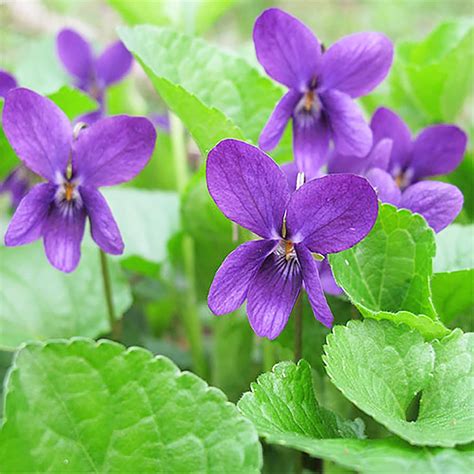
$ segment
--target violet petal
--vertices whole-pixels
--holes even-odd
[[[279,101],[259,137],[259,147],[265,151],[270,151],[276,147],[279,142],[284,131],[290,119],[297,104],[302,96],[298,91],[290,90]]]
[[[109,207],[103,195],[95,188],[88,186],[80,186],[80,193],[88,216],[90,220],[91,232],[92,238],[103,251],[113,255],[119,255],[123,253],[124,245],[120,231]]]
[[[3,126],[6,137],[14,150],[27,168],[52,182],[56,181],[58,172],[64,175],[70,154],[72,137],[72,127],[66,115],[50,100],[30,90],[23,88],[18,88],[10,91],[5,102],[3,113]]]
[[[402,194],[401,202],[399,207],[408,209],[414,212],[421,214],[435,231],[439,232],[449,225],[455,219],[462,209],[463,203],[463,196],[460,190],[455,186],[447,183],[432,181],[420,182],[408,187]]]
[[[352,155],[359,157],[364,157],[370,152],[372,145],[372,133],[364,118],[359,106],[348,95],[336,90],[330,90],[321,94],[321,99],[328,115],[330,124],[333,134],[333,138],[336,150],[339,154]]]
[[[74,147],[72,159],[72,167],[75,176],[79,178],[84,185],[97,187],[114,185],[128,181],[137,175],[145,166],[151,157],[155,145],[156,135],[155,129],[150,121],[144,117],[112,116],[104,119],[81,131]]]
[[[253,36],[257,58],[269,76],[291,89],[304,92],[316,76],[320,67],[321,47],[315,35],[299,20],[285,12],[276,8],[271,8],[263,12],[257,19],[254,27]]]
[[[365,33],[357,33],[344,37],[331,46],[322,57],[322,62],[319,85],[322,90],[336,89],[354,98],[370,93],[386,76],[393,61],[393,44],[387,37],[379,33],[367,32]]]
[[[72,75],[84,82],[90,80],[93,72],[93,57],[90,45],[80,34],[73,30],[69,29],[62,29],[57,36],[57,49],[58,55],[62,63],[68,72]]]
[[[401,197],[401,192],[395,181],[391,175],[385,171],[378,168],[371,168],[366,174],[367,178],[376,191],[378,197],[382,202],[391,204],[397,206],[399,205]]]
[[[300,244],[296,246],[296,250],[303,277],[305,287],[315,318],[328,328],[331,328],[333,324],[334,318],[324,295],[318,271],[317,264],[310,252],[305,246]]]
[[[228,255],[216,273],[209,291],[208,300],[209,307],[214,314],[220,315],[232,312],[239,308],[243,303],[247,295],[248,289],[261,265],[265,259],[274,248],[277,242],[269,240],[260,240],[256,241],[250,241],[241,245]]]
[[[288,239],[295,243],[301,243],[307,246],[310,251],[325,254],[339,252],[355,245],[367,235],[375,223],[378,212],[378,201],[375,191],[365,178],[349,174],[334,174],[313,180],[305,184],[298,190],[292,194],[287,210],[286,225]]]
[[[17,84],[16,80],[13,75],[5,71],[1,70],[0,71],[0,97],[5,98],[8,92],[12,89],[16,88]]]
[[[15,246],[27,244],[40,238],[43,234],[43,228],[50,206],[53,201],[56,190],[56,186],[49,183],[42,183],[34,186],[26,196],[22,199],[15,212],[9,224],[4,240],[6,246]]]
[[[129,51],[125,47],[121,41],[117,41],[106,49],[96,60],[96,67],[97,75],[101,82],[106,86],[110,85],[119,81],[130,71],[132,65],[133,57]]]
[[[302,281],[301,272],[296,259],[287,260],[284,255],[279,255],[274,252],[267,257],[254,278],[248,290],[247,299],[247,310],[249,321],[253,329],[258,336],[274,339],[279,335],[286,325],[301,288]]]
[[[231,220],[264,238],[273,239],[279,239],[283,222],[283,218],[290,193],[286,177],[279,167],[270,157],[254,146],[238,140],[226,139],[217,144],[210,152],[207,159],[206,174],[209,193],[223,213]]]

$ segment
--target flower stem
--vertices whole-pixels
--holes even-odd
[[[194,242],[190,235],[184,235],[182,239],[181,248],[184,272],[186,277],[187,285],[184,294],[182,309],[182,314],[183,322],[190,348],[195,372],[199,375],[205,377],[207,373],[207,368],[204,353],[204,348],[202,334],[202,329],[197,308],[196,286],[195,279],[195,263]],[[189,178],[189,172],[185,142],[185,135],[183,126],[180,119],[170,112],[170,124],[174,163],[176,178],[176,185],[177,191],[181,194],[184,190]]]
[[[101,250],[99,250],[100,256],[101,270],[104,289],[104,293],[107,307],[110,330],[111,339],[118,341],[122,335],[122,324],[121,320],[117,320],[116,317],[113,301],[112,288],[111,284],[107,258],[106,254]]]
[[[302,342],[303,322],[302,317],[303,319],[303,296],[301,292],[296,302],[294,311],[295,315],[295,328],[294,351],[294,359],[296,363],[301,359],[302,355]]]

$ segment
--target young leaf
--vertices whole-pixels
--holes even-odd
[[[440,341],[436,340],[431,344],[424,342],[422,337],[417,331],[407,331],[406,327],[386,321],[350,321],[346,327],[336,326],[328,339],[324,358],[330,378],[349,400],[390,430],[413,444],[448,447],[472,441],[474,437],[472,428],[474,421],[474,399],[471,394],[470,381],[473,375],[472,363],[474,340],[472,333],[464,334],[458,329]],[[421,395],[418,415],[412,404]]]
[[[247,139],[256,142],[260,133],[283,92],[281,89],[242,59],[218,49],[202,40],[184,35],[170,29],[144,25],[131,28],[123,27],[118,30],[120,38],[144,67],[159,94],[174,113],[180,118],[191,134],[204,155],[221,139],[230,137]]]
[[[166,357],[155,357],[148,351],[135,347],[127,350],[121,345],[108,341],[95,342],[87,339],[71,339],[39,344],[28,344],[18,353],[8,379],[5,401],[5,417],[0,437],[0,453],[3,471],[42,472],[46,471],[91,472],[200,472],[221,473],[232,467],[232,471],[238,473],[257,473],[261,465],[261,449],[255,429],[226,399],[222,392],[209,386],[194,374],[181,371]]]
[[[443,322],[448,323],[452,322],[455,317],[466,311],[474,309],[474,293],[472,289],[472,284],[474,280],[474,255],[472,251],[472,244],[474,236],[474,225],[464,226],[453,224],[436,236],[437,248],[436,257],[434,261],[434,274],[431,284],[434,303]]]
[[[444,336],[449,332],[437,318],[431,299],[430,280],[432,273],[432,259],[435,253],[434,233],[423,218],[404,209],[398,210],[389,204],[381,204],[377,222],[368,236],[356,246],[338,254],[331,255],[329,260],[337,283],[341,286],[364,316],[379,319],[388,319],[397,322],[403,322],[417,329],[429,339]]]
[[[0,247],[0,327],[0,347],[5,350],[13,350],[22,343],[31,340],[42,340],[55,337],[85,336],[94,337],[109,332],[108,318],[103,286],[100,276],[100,263],[98,249],[83,245],[81,262],[76,271],[67,275],[55,270],[47,261],[41,243],[36,243],[22,247]],[[117,263],[109,259],[110,274],[116,315],[120,318],[132,302],[130,288],[126,279]]]
[[[320,406],[315,397],[312,380],[311,367],[304,359],[297,364],[287,361],[275,365],[272,372],[265,373],[259,376],[256,383],[251,384],[252,391],[245,393],[238,403],[238,407],[257,427],[259,434],[271,442],[275,439],[284,440],[287,433],[291,435],[296,433],[314,439],[337,438],[352,438],[363,437],[363,427],[358,420],[351,422],[343,420],[336,414]]]

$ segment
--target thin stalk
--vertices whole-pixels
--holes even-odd
[[[271,371],[275,362],[275,360],[273,348],[272,343],[270,340],[264,339],[262,340],[263,360],[263,368],[265,372],[267,372]]]
[[[295,321],[294,351],[294,359],[296,363],[301,359],[302,355],[302,343],[303,321],[303,297],[301,293],[300,294],[295,305],[294,313]]]
[[[205,377],[207,373],[207,368],[204,353],[204,349],[201,324],[197,310],[197,304],[195,274],[195,260],[194,241],[189,235],[185,235],[182,240],[181,247],[181,251],[183,259],[183,267],[187,282],[187,286],[183,296],[182,312],[183,322],[188,342],[190,346],[194,369],[198,375]],[[184,129],[180,119],[170,112],[170,124],[174,163],[176,178],[176,185],[177,191],[181,194],[184,190],[189,178],[189,172],[186,149]]]
[[[113,300],[113,293],[111,283],[107,257],[105,253],[101,250],[99,250],[101,267],[101,271],[102,277],[109,322],[111,339],[118,341],[122,335],[122,323],[121,319],[117,320],[114,307]]]

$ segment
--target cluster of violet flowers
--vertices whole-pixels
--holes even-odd
[[[372,91],[388,74],[393,58],[393,44],[380,33],[358,33],[342,38],[326,50],[311,31],[295,17],[273,7],[262,13],[255,23],[253,35],[257,58],[269,76],[289,89],[276,106],[259,138],[259,148],[237,140],[225,140],[212,149],[207,161],[207,179],[209,192],[217,205],[228,218],[262,238],[242,244],[227,257],[217,272],[209,292],[208,303],[212,313],[219,315],[235,311],[246,299],[249,322],[258,336],[275,339],[285,327],[302,287],[306,290],[315,317],[326,326],[332,327],[333,317],[323,292],[337,294],[341,292],[333,278],[325,256],[351,248],[367,235],[375,223],[378,211],[378,199],[422,214],[433,229],[438,232],[453,221],[462,208],[463,196],[455,186],[445,183],[422,180],[427,177],[451,172],[461,162],[466,146],[466,135],[455,125],[438,125],[426,128],[413,141],[407,127],[394,112],[383,108],[377,110],[369,126],[354,99]],[[294,162],[279,167],[261,150],[270,151],[278,144],[290,120],[292,124]],[[322,171],[327,164],[327,175]]]
[[[413,141],[407,127],[394,112],[383,108],[376,111],[369,126],[354,99],[370,92],[387,76],[393,59],[393,46],[389,39],[378,33],[359,33],[344,37],[326,50],[310,30],[297,19],[277,8],[264,11],[256,21],[253,36],[258,59],[268,74],[289,89],[277,105],[260,136],[259,148],[239,140],[227,139],[216,145],[208,155],[206,173],[209,194],[226,217],[261,238],[242,244],[229,254],[217,272],[209,292],[208,303],[212,313],[219,315],[235,311],[247,300],[247,314],[253,330],[261,337],[276,338],[286,325],[300,292],[304,288],[316,318],[327,327],[333,326],[333,316],[323,292],[337,294],[342,291],[333,280],[326,256],[352,247],[365,238],[375,224],[378,212],[378,199],[422,214],[435,231],[443,229],[456,217],[462,207],[463,197],[458,189],[450,184],[423,180],[427,177],[450,172],[460,163],[466,146],[466,135],[453,125],[436,125],[423,130]],[[122,254],[124,246],[119,230],[105,199],[97,188],[127,182],[141,171],[150,158],[155,145],[156,131],[148,118],[123,116],[105,117],[104,95],[107,87],[123,78],[130,69],[132,57],[119,41],[94,58],[90,45],[73,30],[62,30],[57,39],[58,55],[77,86],[95,98],[99,105],[98,110],[79,118],[74,126],[54,103],[30,90],[18,87],[14,78],[6,73],[0,73],[0,93],[5,99],[3,126],[7,138],[26,169],[43,179],[17,200],[17,208],[5,236],[6,246],[23,245],[42,238],[47,257],[53,266],[64,272],[73,271],[79,263],[85,223],[89,219],[92,238],[103,251],[112,254]],[[266,153],[277,145],[289,121],[292,121],[294,161],[280,168]]]

